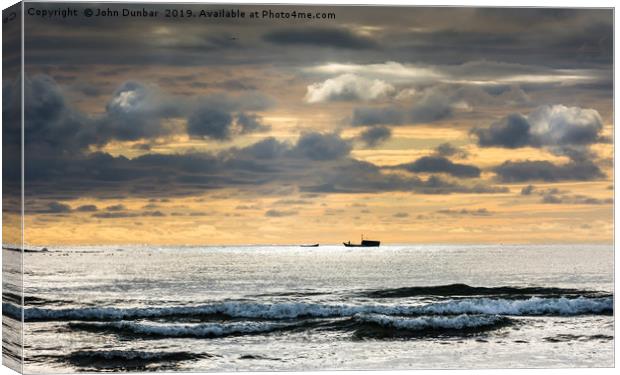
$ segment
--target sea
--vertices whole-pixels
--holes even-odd
[[[3,355],[5,363],[16,366],[23,355],[25,372],[33,373],[57,373],[113,371],[264,371],[531,368],[608,367],[614,366],[613,245],[393,245],[374,248],[349,248],[339,245],[308,248],[293,246],[178,246],[174,247],[130,246],[49,247],[47,252],[23,254],[24,310],[19,307],[20,275],[20,257],[3,249]],[[20,349],[20,317],[24,315],[23,353]]]

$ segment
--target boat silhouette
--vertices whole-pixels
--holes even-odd
[[[361,240],[361,244],[355,244],[350,242],[352,241],[344,242],[343,241],[343,245],[346,247],[379,247],[380,245],[380,241],[372,240],[364,240],[363,235],[362,233]]]
[[[300,247],[319,247],[319,244],[317,243],[315,244],[310,244],[304,245],[300,245]]]

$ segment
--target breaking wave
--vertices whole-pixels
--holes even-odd
[[[99,332],[110,332],[120,334],[125,334],[150,337],[185,338],[211,338],[240,335],[261,334],[282,330],[292,329],[298,326],[295,324],[288,324],[265,322],[248,321],[244,322],[220,323],[188,324],[159,324],[141,323],[129,321],[119,321],[121,322],[91,323],[71,323],[70,328]]]
[[[235,301],[195,306],[119,308],[107,307],[100,307],[57,309],[30,308],[24,309],[24,320],[30,321],[80,320],[91,321],[113,321],[154,318],[214,317],[212,316],[235,318],[266,319],[281,319],[347,317],[365,313],[370,314],[399,315],[405,316],[479,314],[524,316],[557,315],[564,315],[613,314],[613,297],[580,297],[571,298],[564,297],[556,298],[533,297],[525,299],[479,298],[460,299],[417,306],[401,305],[339,305],[300,303],[275,303],[271,304],[240,302]],[[20,319],[21,309],[9,303],[3,303],[3,314]]]
[[[387,328],[392,328],[400,330],[420,331],[429,330],[460,330],[474,328],[491,327],[495,327],[499,325],[506,325],[511,322],[508,318],[502,316],[492,315],[488,316],[480,315],[470,315],[464,314],[452,317],[445,317],[425,316],[413,318],[403,317],[399,317],[377,314],[370,314],[368,315],[356,315],[355,319],[361,322],[375,324]]]
[[[453,335],[462,336],[476,334],[504,327],[513,324],[512,320],[503,316],[492,316],[470,315],[464,314],[456,316],[445,316],[399,317],[377,314],[363,314],[355,316],[355,320],[359,322],[359,326],[354,330],[354,337],[361,338],[399,338],[421,336]]]

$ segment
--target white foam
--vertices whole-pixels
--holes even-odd
[[[237,334],[262,333],[270,332],[278,329],[293,326],[290,324],[282,324],[266,322],[244,322],[222,323],[186,324],[160,324],[142,323],[127,321],[119,321],[121,322],[98,323],[88,323],[93,326],[104,328],[113,328],[118,330],[135,334],[163,336],[166,337],[195,337],[200,338],[215,337],[219,337]]]
[[[572,315],[595,314],[613,311],[613,297],[584,298],[547,298],[533,297],[528,299],[510,300],[512,299],[475,298],[456,300],[419,306],[393,305],[337,305],[294,303],[285,303],[265,304],[238,302],[228,302],[195,306],[168,307],[116,308],[109,307],[93,308],[56,309],[27,308],[24,315],[26,320],[118,320],[144,318],[189,316],[219,314],[240,318],[291,319],[302,317],[346,317],[361,313],[367,313],[391,315],[449,315],[472,314],[511,315]],[[3,305],[5,310],[14,313],[20,312],[19,308],[8,309]]]
[[[613,297],[587,298],[583,297],[573,298],[549,298],[533,297],[528,299],[516,299],[518,300],[484,298],[466,299],[434,304],[426,306],[422,309],[426,313],[439,314],[460,314],[464,313],[475,314],[524,315],[572,315],[597,314],[608,311],[613,311]]]
[[[412,331],[450,329],[460,330],[470,328],[492,327],[500,323],[505,322],[507,318],[495,315],[470,315],[464,314],[456,316],[425,316],[412,318],[404,317],[397,317],[380,314],[360,314],[355,316],[356,320],[367,322],[374,323],[387,328],[394,328],[400,330],[407,330]]]

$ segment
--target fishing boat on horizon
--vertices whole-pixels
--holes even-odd
[[[358,244],[351,243],[351,241],[346,242],[342,242],[345,247],[379,247],[380,245],[380,241],[374,240],[365,240],[362,233],[361,238],[361,242],[362,243]]]

